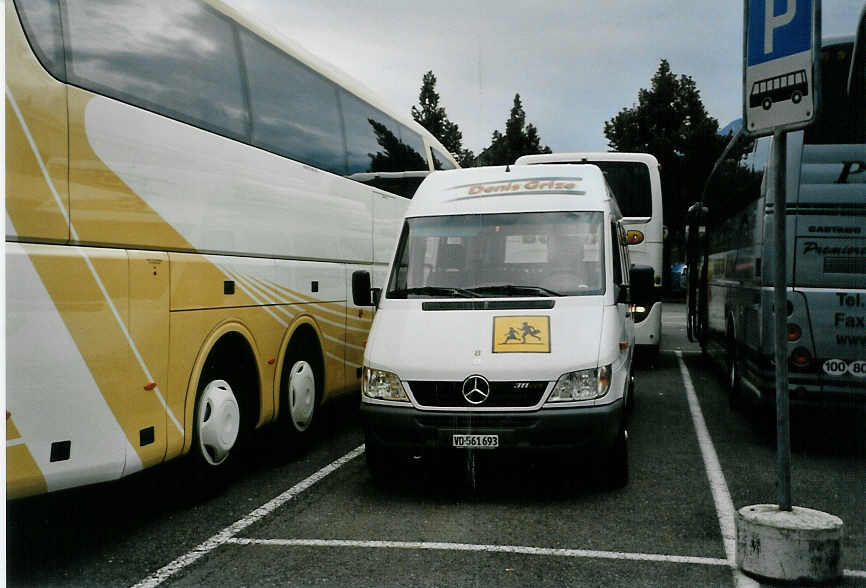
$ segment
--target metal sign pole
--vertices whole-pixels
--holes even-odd
[[[786,225],[787,132],[807,127],[815,120],[820,90],[820,0],[744,0],[744,35],[743,116],[745,132],[752,136],[773,136],[772,161],[767,176],[768,199],[774,191],[774,290],[773,294],[777,453],[777,504],[750,505],[738,509],[736,517],[736,562],[739,569],[760,577],[788,581],[826,581],[841,578],[842,520],[830,514],[792,505],[787,326],[788,315],[787,282],[788,275]]]
[[[791,464],[789,402],[787,352],[787,253],[786,230],[786,163],[787,157],[786,132],[781,129],[774,132],[772,169],[775,192],[774,222],[775,232],[775,263],[774,288],[776,408],[777,456],[777,489],[779,510],[792,511],[791,484]]]

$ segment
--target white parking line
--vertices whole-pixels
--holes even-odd
[[[364,446],[361,445],[328,465],[234,523],[183,555],[179,557],[134,586],[134,588],[151,588],[158,585],[176,573],[230,540],[238,533],[271,513],[288,501],[294,498],[364,452]]]
[[[471,544],[440,542],[421,542],[297,539],[256,539],[235,537],[238,533],[267,516],[292,499],[364,452],[364,445],[360,446],[315,473],[165,566],[137,584],[132,588],[149,588],[157,586],[179,571],[223,545],[260,545],[290,547],[335,547],[426,550],[500,553],[579,558],[653,562],[730,567],[737,588],[760,587],[759,583],[753,580],[736,568],[735,559],[736,538],[733,505],[721,467],[701,411],[694,387],[682,358],[685,353],[675,350],[687,395],[690,410],[711,488],[726,552],[726,559],[704,557],[523,546]],[[866,578],[866,570],[844,570],[845,577]]]
[[[728,563],[732,566],[735,585],[739,588],[756,586],[760,585],[735,567],[736,543],[735,511],[721,466],[704,419],[690,376],[683,360],[681,351],[676,352],[682,378],[686,391],[689,407],[714,501]]]
[[[262,539],[232,538],[225,543],[241,545],[264,545],[288,547],[345,547],[456,551],[520,554],[580,558],[623,560],[690,564],[695,565],[730,566],[727,560],[715,558],[603,551],[557,548],[503,545],[467,544],[443,542],[364,541],[354,540],[286,539]]]

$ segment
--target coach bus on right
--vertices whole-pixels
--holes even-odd
[[[820,107],[816,121],[808,129],[787,133],[786,205],[787,265],[787,347],[790,404],[862,409],[866,395],[866,162],[866,113],[864,109],[864,12],[861,16],[856,37],[825,39],[821,52]],[[735,134],[707,181],[701,205],[692,209],[689,220],[689,331],[709,356],[725,363],[731,400],[753,400],[769,410],[775,403],[774,341],[774,263],[777,258],[773,238],[774,192],[769,174],[773,137],[751,138],[742,132]]]

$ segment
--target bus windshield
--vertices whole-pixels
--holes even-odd
[[[805,129],[804,143],[813,145],[848,144],[863,144],[863,119],[866,114],[864,110],[863,82],[864,72],[862,56],[852,69],[852,55],[855,49],[851,42],[823,47],[821,53],[821,105],[817,112],[816,121]]]
[[[584,161],[580,163],[588,163],[598,166],[602,171],[615,196],[623,217],[652,217],[652,197],[649,170],[646,164],[639,162],[609,161]]]
[[[467,215],[409,218],[404,227],[387,293],[387,298],[450,298],[481,297],[485,298],[596,295],[604,293],[603,212],[545,212],[538,213]]]

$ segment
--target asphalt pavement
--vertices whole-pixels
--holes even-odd
[[[627,487],[612,491],[598,487],[583,456],[530,459],[492,453],[458,454],[440,464],[412,463],[387,486],[375,484],[365,466],[356,397],[333,406],[311,447],[290,452],[270,430],[258,436],[233,479],[225,486],[193,489],[186,480],[183,462],[172,463],[121,481],[7,503],[6,579],[9,586],[291,585],[304,586],[758,586],[731,566],[731,514],[737,507],[775,501],[775,446],[771,436],[748,411],[729,406],[721,374],[686,337],[684,305],[667,302],[664,309],[662,351],[652,364],[643,362],[637,373],[636,408],[629,427],[630,477]],[[807,414],[795,417],[792,486],[794,504],[833,513],[844,520],[843,564],[846,574],[837,585],[866,587],[866,457],[862,424],[844,416]]]

